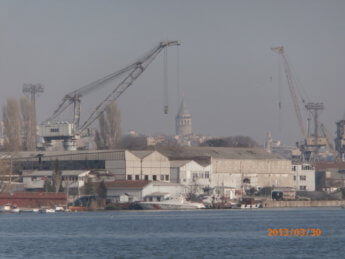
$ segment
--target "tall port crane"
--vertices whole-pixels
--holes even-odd
[[[318,120],[319,111],[324,109],[323,103],[307,103],[305,106],[312,118],[314,122],[314,131],[315,132],[311,133],[310,126],[310,122],[311,118],[308,118],[308,129],[306,129],[299,104],[299,98],[297,94],[292,75],[292,72],[289,63],[285,54],[283,46],[275,47],[270,49],[275,52],[281,56],[286,77],[290,93],[293,103],[300,130],[304,141],[298,145],[303,155],[305,160],[309,161],[316,158],[318,154],[320,148],[327,145],[327,141],[325,137],[321,137],[319,134],[319,128],[320,126]],[[301,97],[301,99],[304,104],[304,101]]]
[[[300,131],[304,139],[308,138],[307,137],[306,129],[305,128],[304,123],[299,104],[298,97],[294,84],[292,76],[291,68],[290,67],[286,56],[284,50],[284,46],[279,46],[281,47],[277,47],[271,48],[271,50],[277,53],[281,56],[283,63],[284,70],[288,85],[291,97],[293,102],[294,108],[297,118]]]
[[[161,42],[144,56],[133,63],[117,71],[107,75],[93,82],[71,92],[66,94],[52,115],[42,123],[42,126],[46,125],[47,129],[43,129],[42,132],[43,137],[48,142],[55,139],[63,139],[64,141],[69,141],[73,136],[81,134],[85,130],[103,113],[106,108],[112,101],[117,100],[126,89],[131,86],[134,82],[145,70],[152,62],[162,50],[167,48],[167,47],[180,45],[179,41],[164,41],[166,42]],[[80,126],[80,108],[81,98],[91,93],[95,90],[100,88],[110,82],[116,79],[121,79],[121,81],[116,86],[94,110],[84,122]],[[68,129],[62,131],[68,131],[66,135],[67,139],[64,137],[59,128],[53,121],[69,107],[73,104],[74,106],[74,113],[72,125],[68,125]]]

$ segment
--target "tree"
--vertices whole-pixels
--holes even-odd
[[[121,123],[120,112],[115,101],[113,101],[105,110],[98,119],[99,123],[99,130],[96,131],[95,141],[98,149],[114,149],[118,148],[121,136],[121,132],[120,123]]]
[[[6,151],[10,151],[14,152],[22,150],[35,150],[36,146],[36,126],[34,110],[33,106],[30,100],[26,97],[22,97],[19,102],[15,98],[7,99],[6,105],[2,109],[3,120],[4,126],[4,148]]]
[[[97,190],[97,194],[99,198],[104,199],[106,198],[107,190],[106,191],[106,186],[104,182],[105,181],[101,181],[98,185]]]
[[[22,145],[22,150],[26,150],[30,151],[35,150],[36,146],[36,126],[35,117],[33,104],[31,102],[27,97],[22,97],[20,100],[21,122],[22,120],[22,134],[23,138]]]
[[[5,134],[4,143],[4,148],[6,151],[10,151],[15,152],[21,150],[22,146],[21,135],[21,130],[22,126],[21,121],[21,116],[18,101],[15,99],[7,99],[7,104],[3,107],[2,111],[4,126],[4,136]]]
[[[145,136],[139,136],[125,135],[121,140],[121,148],[125,149],[140,150],[147,149],[147,140]]]
[[[228,137],[211,139],[207,140],[200,145],[200,146],[219,147],[240,147],[249,148],[258,147],[258,146],[257,142],[253,140],[253,139],[247,136],[235,136],[233,137]]]
[[[57,193],[62,191],[62,172],[59,168],[59,163],[58,159],[56,159],[54,164],[54,168],[52,176],[52,182],[53,190]]]
[[[84,194],[89,195],[93,195],[94,193],[94,188],[93,184],[91,180],[91,178],[87,178],[87,181],[85,182],[84,189]]]
[[[5,192],[6,192],[9,186],[7,179],[7,175],[11,175],[12,168],[11,164],[11,160],[9,159],[1,159],[0,162],[0,193]]]

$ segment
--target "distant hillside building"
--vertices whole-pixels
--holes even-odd
[[[186,108],[184,100],[182,100],[181,105],[179,109],[178,113],[176,116],[176,135],[183,136],[192,134],[192,116],[190,112]]]

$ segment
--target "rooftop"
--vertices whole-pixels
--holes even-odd
[[[134,180],[136,181],[130,180],[115,180],[117,181],[105,182],[106,187],[109,188],[126,188],[140,189],[144,187],[150,183],[150,181],[140,180]]]
[[[207,157],[217,158],[222,159],[252,159],[259,160],[263,159],[286,160],[279,155],[266,152],[264,149],[258,148],[242,148],[220,147],[179,147],[178,150],[174,149],[164,148],[159,148],[158,151],[171,159],[177,159],[175,160],[184,159],[203,160]]]

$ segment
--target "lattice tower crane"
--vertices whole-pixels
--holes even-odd
[[[108,75],[69,93],[65,95],[58,107],[50,117],[43,122],[53,121],[64,111],[71,105],[74,104],[74,116],[73,123],[78,134],[79,134],[86,129],[103,113],[105,109],[112,101],[117,100],[126,89],[133,84],[135,80],[139,77],[152,62],[162,50],[170,46],[176,46],[181,44],[177,41],[164,41],[166,42],[161,42],[154,48],[141,58],[128,66]],[[89,116],[87,120],[80,126],[80,106],[81,98],[91,93],[95,90],[100,88],[106,84],[122,76],[124,78],[95,109]]]

